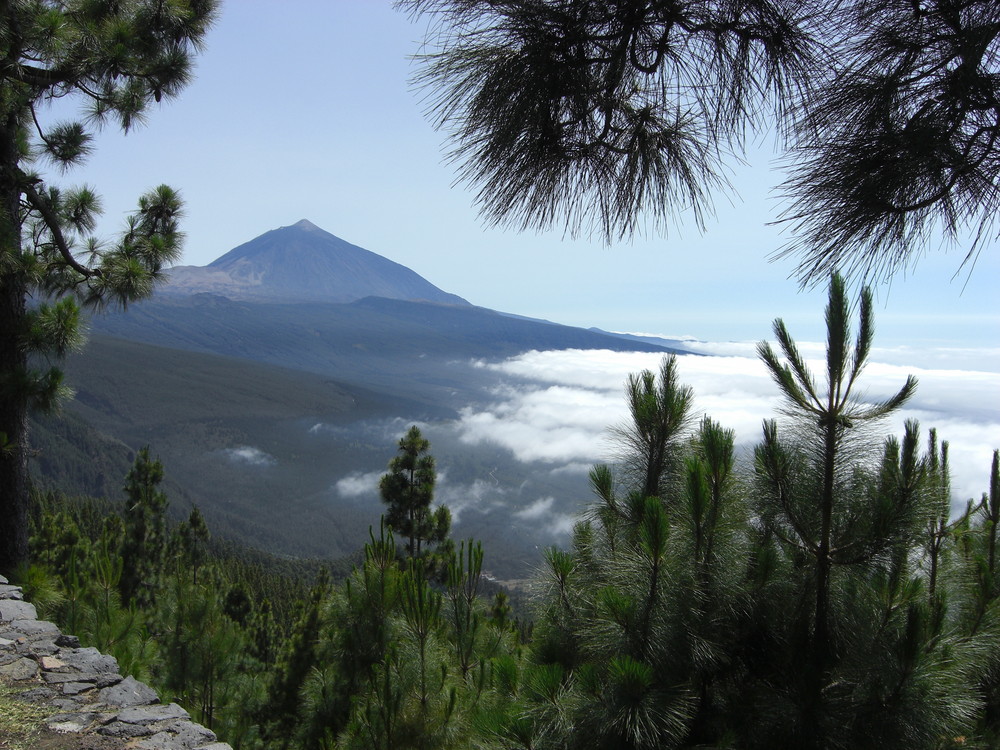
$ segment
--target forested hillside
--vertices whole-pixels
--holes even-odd
[[[595,466],[590,475],[593,497],[567,548],[551,548],[527,598],[494,587],[482,574],[491,551],[477,542],[447,539],[447,510],[428,516],[436,472],[429,445],[412,427],[381,483],[392,527],[373,528],[360,556],[330,573],[212,545],[210,529],[196,508],[180,523],[168,522],[163,466],[145,448],[136,458],[118,503],[42,497],[33,520],[33,565],[20,573],[32,599],[66,627],[113,655],[238,748],[414,747],[418,748],[719,747],[986,748],[998,742],[1000,563],[995,553],[1000,512],[1000,455],[994,453],[988,492],[952,516],[946,437],[910,421],[903,435],[884,435],[876,426],[910,397],[918,383],[909,378],[883,403],[868,403],[856,396],[873,334],[871,297],[862,296],[855,331],[843,282],[835,277],[829,291],[827,373],[814,377],[780,319],[774,326],[780,350],[761,344],[760,353],[785,399],[785,413],[766,425],[751,462],[736,459],[732,432],[708,417],[692,422],[692,390],[678,381],[676,360],[668,354],[658,372],[635,373],[625,385],[630,421],[617,432],[624,460],[616,466]]]

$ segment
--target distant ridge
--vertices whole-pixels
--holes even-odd
[[[206,266],[178,266],[170,269],[167,283],[157,292],[170,295],[215,294],[237,300],[250,300],[262,302],[321,302],[348,303],[371,296],[465,306],[470,304],[461,297],[443,291],[407,267],[345,241],[304,219],[292,225],[269,231],[233,249]]]

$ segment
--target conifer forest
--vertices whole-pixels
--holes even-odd
[[[508,588],[484,575],[492,551],[476,540],[455,538],[449,507],[435,503],[435,446],[413,425],[387,453],[380,483],[383,518],[344,560],[295,559],[249,549],[215,534],[197,508],[175,517],[156,445],[138,446],[120,493],[84,498],[34,487],[28,474],[29,414],[55,410],[66,395],[60,361],[76,344],[84,312],[147,298],[180,251],[182,206],[176,191],[164,185],[143,196],[115,243],[91,239],[100,202],[90,190],[59,191],[41,167],[83,159],[96,123],[128,132],[154,103],[180,95],[218,9],[215,0],[11,0],[0,5],[0,570],[48,620],[106,654],[238,750],[695,750],[935,750],[1000,748],[1000,453],[994,450],[981,496],[955,501],[950,483],[949,436],[911,419],[898,435],[885,427],[920,387],[906,376],[881,400],[869,398],[864,377],[876,336],[871,281],[893,275],[919,255],[930,224],[987,235],[1000,202],[1000,11],[992,0],[770,0],[667,2],[556,0],[405,0],[398,8],[434,20],[421,70],[434,111],[487,221],[627,238],[650,212],[656,225],[703,201],[720,168],[718,161],[762,119],[774,118],[792,153],[790,227],[801,281],[825,288],[825,358],[816,369],[780,317],[756,349],[782,403],[750,450],[739,450],[732,429],[694,411],[695,391],[680,380],[676,354],[623,383],[628,420],[613,429],[616,461],[590,468],[590,495],[567,544],[543,550],[535,577]],[[51,130],[34,116],[44,100],[72,95],[83,100],[87,116]]]

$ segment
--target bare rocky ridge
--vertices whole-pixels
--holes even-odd
[[[44,722],[51,733],[61,733],[81,738],[93,736],[93,741],[61,744],[42,738],[39,748],[133,748],[137,750],[232,750],[228,744],[218,741],[213,732],[191,721],[188,712],[177,704],[162,705],[154,690],[130,677],[119,675],[117,660],[92,648],[82,648],[75,636],[62,634],[54,623],[38,620],[34,605],[23,600],[21,587],[10,585],[6,578],[0,576],[0,682],[19,691],[18,698],[40,704],[50,711]]]

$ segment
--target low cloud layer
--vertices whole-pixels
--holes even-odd
[[[497,363],[476,362],[475,367],[495,377],[495,386],[478,405],[466,407],[455,421],[419,423],[439,464],[435,501],[451,508],[456,539],[469,535],[499,544],[521,544],[503,551],[509,556],[523,555],[533,545],[564,543],[579,513],[592,498],[585,475],[594,463],[614,460],[617,448],[610,428],[626,423],[624,384],[628,374],[660,367],[661,354],[575,350],[531,352]],[[858,393],[868,400],[880,400],[895,394],[910,373],[920,381],[918,391],[906,408],[883,425],[884,434],[901,434],[905,419],[919,419],[926,442],[928,428],[936,427],[941,440],[949,441],[955,503],[978,497],[987,489],[992,450],[1000,445],[1000,371],[974,365],[992,361],[990,352],[935,350],[920,352],[878,351],[862,376]],[[765,367],[756,358],[754,343],[685,342],[693,355],[678,358],[680,378],[695,391],[695,415],[707,414],[736,433],[740,447],[749,448],[760,439],[762,421],[779,416],[781,398]],[[386,447],[379,463],[331,480],[331,494],[377,514],[383,511],[376,486],[410,421],[389,419],[349,425],[316,424],[308,431],[316,438],[352,439]],[[823,378],[824,345],[804,343],[799,346],[817,376]],[[258,456],[245,446],[238,455],[248,462]]]
[[[523,530],[530,530],[530,535],[546,542],[563,539],[572,529],[581,498],[585,500],[587,496],[558,499],[550,495],[538,496],[536,487],[528,476],[532,472],[528,469],[521,484],[510,485],[501,483],[490,475],[467,482],[453,481],[448,470],[439,468],[435,484],[434,505],[445,505],[450,509],[454,526],[461,524],[467,513],[471,513],[478,523],[494,523],[508,529],[513,521]],[[370,472],[355,472],[339,479],[332,485],[332,490],[338,497],[382,510],[378,484],[386,470]],[[559,470],[583,472],[589,469],[589,465],[558,466]],[[436,425],[438,435],[451,430],[453,426]]]
[[[457,425],[461,440],[469,445],[490,442],[509,448],[520,461],[546,461],[555,469],[610,459],[615,451],[607,428],[626,421],[623,385],[629,373],[658,368],[662,356],[656,354],[571,350],[526,353],[497,364],[478,363],[504,376],[504,384],[493,392],[494,401],[487,409],[465,409]],[[907,406],[884,424],[885,433],[901,434],[905,419],[919,419],[926,440],[927,429],[937,427],[939,438],[949,441],[955,498],[978,498],[987,487],[992,450],[1000,446],[1000,372],[976,367],[974,363],[995,364],[997,352],[955,349],[920,351],[876,350],[861,379],[859,395],[872,402],[894,395],[910,373],[920,381],[917,393]],[[714,344],[690,341],[687,348],[715,356],[681,356],[678,365],[682,381],[694,388],[696,410],[735,430],[740,444],[749,445],[758,441],[763,420],[778,416],[781,399],[763,364],[756,359],[753,343]],[[806,343],[799,346],[814,372],[822,378],[824,345]]]
[[[516,518],[537,525],[544,526],[552,536],[568,535],[578,520],[577,515],[557,511],[557,500],[550,495],[539,499],[512,514]]]
[[[338,495],[344,498],[353,499],[376,495],[378,491],[378,483],[384,472],[370,472],[366,473],[353,473],[338,480],[334,485],[334,489]]]
[[[232,462],[242,464],[254,466],[270,466],[276,463],[276,458],[257,448],[250,446],[237,446],[223,451]]]

